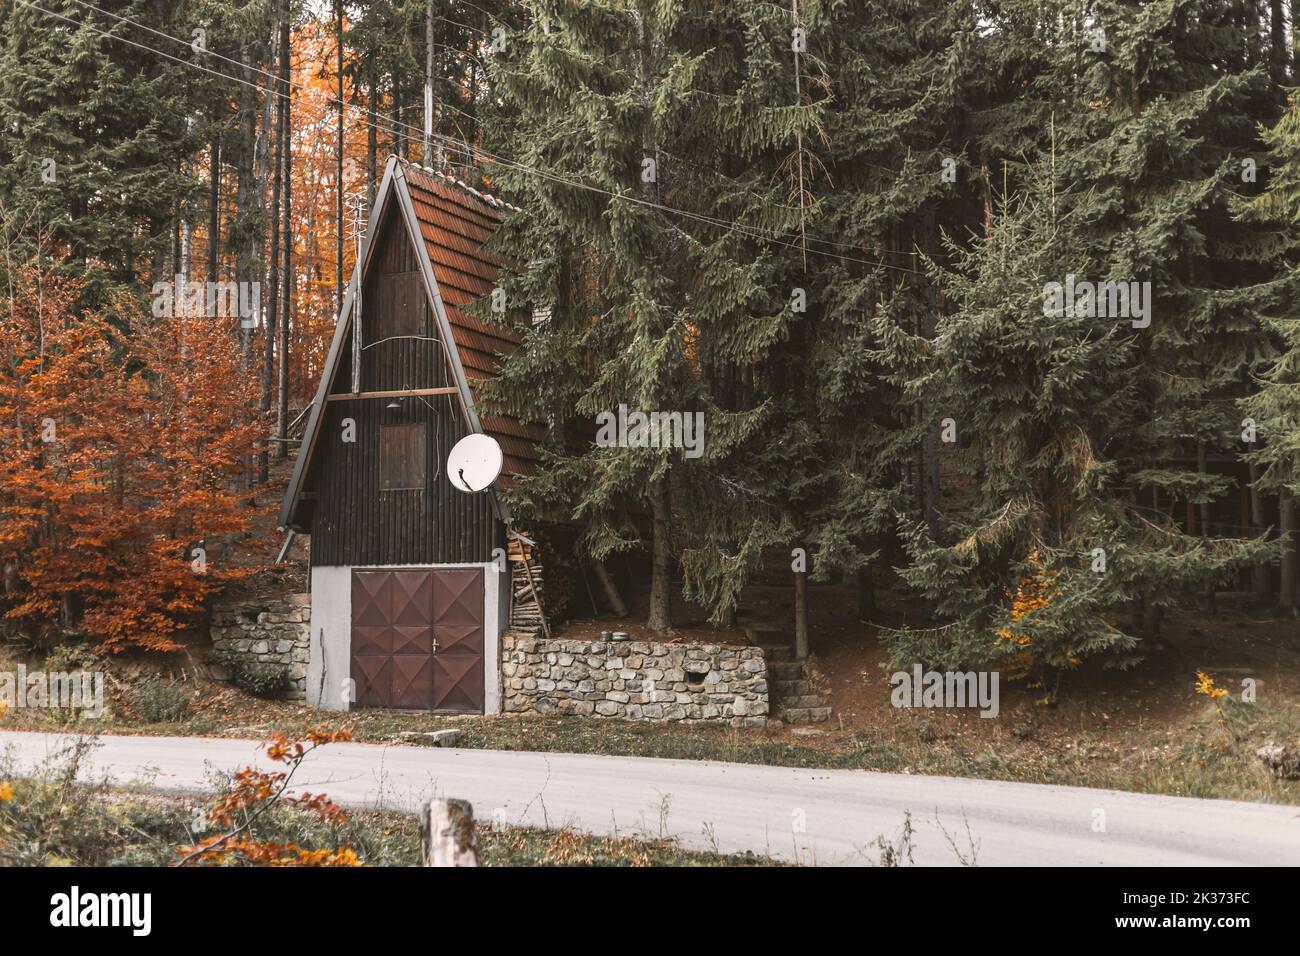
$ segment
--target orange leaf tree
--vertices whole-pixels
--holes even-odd
[[[246,461],[261,427],[249,398],[256,393],[253,376],[242,367],[230,328],[211,318],[151,316],[132,296],[118,295],[100,312],[77,311],[77,282],[27,265],[10,270],[10,292],[0,304],[0,556],[4,571],[3,616],[33,634],[77,627],[98,638],[100,650],[117,651],[133,645],[162,651],[176,647],[175,634],[224,580],[247,573],[213,560],[222,541],[247,529],[252,517],[238,492]]]

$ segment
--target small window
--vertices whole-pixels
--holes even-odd
[[[371,315],[376,315],[374,342],[406,336],[423,336],[427,334],[425,319],[426,307],[420,275],[417,271],[380,275],[376,298]]]
[[[380,432],[380,491],[407,490],[424,490],[426,485],[426,427],[422,423],[397,425],[382,425]]]

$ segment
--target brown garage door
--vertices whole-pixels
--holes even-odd
[[[352,572],[352,667],[357,706],[428,710],[450,713],[482,713],[484,701],[484,583],[481,569],[386,569]]]

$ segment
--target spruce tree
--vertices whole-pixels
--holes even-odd
[[[776,37],[789,49],[792,29],[784,11],[740,5],[709,9],[613,0],[604,3],[544,2],[491,65],[495,107],[487,119],[487,148],[505,158],[487,169],[506,197],[522,209],[499,234],[499,250],[525,268],[503,284],[515,323],[526,339],[491,390],[496,399],[518,415],[569,424],[569,437],[552,448],[543,473],[520,488],[515,501],[532,515],[561,511],[584,525],[583,548],[595,558],[648,545],[653,559],[648,628],[659,633],[669,628],[672,576],[683,549],[695,583],[716,582],[737,556],[730,550],[742,536],[732,507],[745,492],[727,477],[727,465],[767,411],[753,389],[742,386],[755,362],[782,334],[791,314],[788,295],[773,281],[774,253],[763,237],[790,232],[799,212],[767,162],[777,147],[786,148],[809,115],[796,101],[769,96]],[[597,446],[596,417],[619,409],[702,413],[706,428],[699,452],[659,447]],[[766,535],[742,546],[752,555]]]

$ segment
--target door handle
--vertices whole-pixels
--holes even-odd
[[[432,652],[435,653],[438,651],[439,646],[439,642],[435,639],[434,639],[431,646],[432,648]]]

